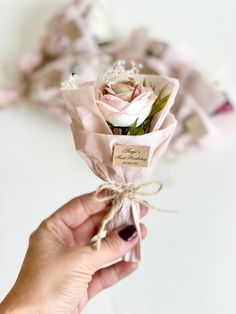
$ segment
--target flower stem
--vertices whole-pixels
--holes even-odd
[[[122,135],[127,135],[127,130],[126,129],[128,128],[124,127],[121,127]]]

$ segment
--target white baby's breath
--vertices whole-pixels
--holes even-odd
[[[78,89],[79,87],[79,77],[77,75],[73,74],[72,74],[69,79],[61,83],[61,89],[66,90],[71,90]]]
[[[116,78],[124,77],[128,77],[139,73],[140,69],[142,68],[142,64],[138,64],[133,61],[128,62],[123,60],[119,60],[115,62],[111,68],[106,71],[101,80],[104,83],[106,83]]]

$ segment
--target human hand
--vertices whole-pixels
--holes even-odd
[[[79,314],[90,299],[102,290],[113,285],[136,270],[138,263],[119,262],[109,267],[101,268],[105,265],[121,257],[139,242],[137,231],[134,226],[125,226],[111,232],[102,242],[100,250],[96,251],[90,241],[97,232],[100,224],[110,205],[108,202],[98,203],[92,200],[92,193],[71,200],[51,216],[41,223],[38,229],[31,234],[28,250],[21,271],[13,288],[0,305],[0,313],[35,314]],[[148,231],[145,226],[141,224],[141,234],[144,239]],[[147,213],[147,207],[141,205],[141,217]]]

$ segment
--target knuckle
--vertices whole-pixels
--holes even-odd
[[[35,242],[34,241],[34,240],[36,236],[36,231],[33,231],[30,235],[29,239],[29,243]]]
[[[37,229],[30,234],[29,241],[29,247],[33,247],[39,243],[41,238],[42,238],[41,233],[39,228]]]
[[[72,204],[73,204],[77,202],[78,202],[79,198],[78,196],[74,197],[68,202]]]
[[[38,242],[54,230],[54,226],[53,222],[49,219],[46,219],[42,221],[38,228],[31,233],[29,239],[29,244],[31,244],[37,242]]]
[[[54,225],[53,221],[49,218],[44,220],[43,220],[39,227],[40,230],[52,231],[54,226]]]
[[[77,207],[78,205],[79,203],[80,205],[81,200],[81,196],[79,196],[72,198],[68,203],[68,205]]]

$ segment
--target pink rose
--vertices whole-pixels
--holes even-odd
[[[99,99],[97,99],[97,104],[106,121],[115,127],[128,127],[134,123],[137,119],[137,127],[144,122],[144,121],[149,115],[152,109],[152,107],[156,99],[156,96],[152,88],[145,87],[142,82],[138,81],[134,78],[130,77],[125,77],[118,80],[113,79],[101,87],[99,94]]]

